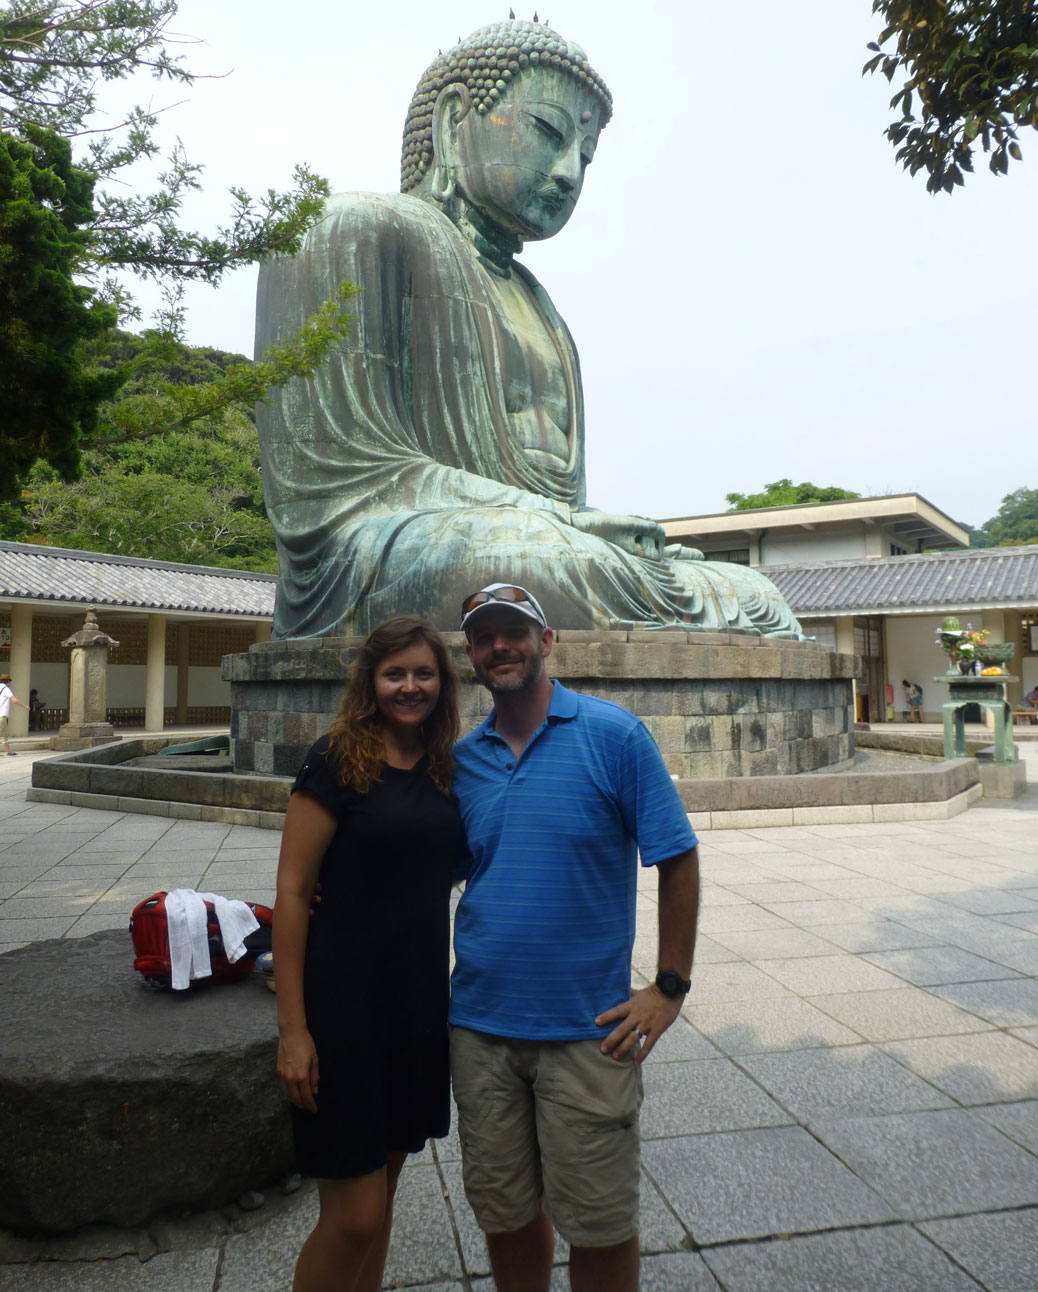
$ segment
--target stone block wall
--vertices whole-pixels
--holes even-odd
[[[682,778],[717,778],[798,773],[839,765],[853,757],[852,681],[857,660],[812,642],[792,642],[734,634],[635,631],[593,632],[561,631],[549,662],[549,672],[573,689],[619,703],[642,718],[656,740],[671,773]],[[327,638],[254,644],[247,653],[225,656],[222,677],[231,683],[231,756],[237,771],[294,777],[310,745],[331,725],[360,638]],[[463,732],[476,727],[493,707],[488,693],[477,683],[465,655],[462,634],[446,635],[460,676]]]

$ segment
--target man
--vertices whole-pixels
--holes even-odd
[[[11,676],[3,673],[0,677],[0,742],[8,756],[15,756],[15,752],[11,748],[7,738],[10,709],[12,703],[16,704],[28,711],[29,706],[16,697],[10,687]]]
[[[457,746],[455,783],[472,857],[470,875],[456,915],[451,1007],[452,1067],[467,1196],[485,1233],[498,1292],[548,1292],[556,1226],[569,1243],[572,1292],[635,1292],[639,1278],[638,1222],[640,1065],[678,1014],[688,991],[699,897],[697,841],[656,745],[641,722],[616,704],[570,692],[544,671],[555,637],[537,600],[523,587],[494,583],[465,599],[462,622],[469,660],[495,701],[488,719]],[[659,973],[653,986],[630,992],[639,849],[642,863],[659,870]]]

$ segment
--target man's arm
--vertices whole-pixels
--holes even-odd
[[[698,848],[694,846],[690,851],[658,864],[658,928],[659,934],[658,969],[673,970],[686,980],[691,977],[700,895]],[[678,1016],[685,997],[666,997],[655,984],[632,993],[631,998],[596,1018],[596,1024],[601,1025],[614,1022],[618,1024],[602,1043],[602,1052],[620,1060],[642,1041],[641,1048],[634,1060],[637,1065],[643,1063],[659,1038]]]

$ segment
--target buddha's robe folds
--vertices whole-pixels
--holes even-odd
[[[256,353],[294,333],[344,279],[364,290],[350,305],[356,320],[349,338],[311,381],[294,380],[258,409],[266,506],[276,534],[281,565],[273,628],[276,639],[365,633],[392,614],[421,613],[442,628],[456,629],[463,596],[491,581],[517,582],[535,590],[553,626],[565,629],[630,626],[735,629],[797,637],[799,628],[774,585],[750,569],[705,561],[645,558],[574,527],[572,518],[585,504],[583,407],[578,359],[570,334],[543,289],[525,269],[513,263],[508,291],[467,238],[436,206],[416,197],[349,194],[333,198],[297,256],[272,260],[260,270]],[[531,319],[552,359],[553,418],[567,456],[524,442],[515,424],[540,383],[528,381]],[[521,320],[515,308],[516,290],[525,291]]]

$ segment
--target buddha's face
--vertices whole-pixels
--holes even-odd
[[[553,68],[532,68],[524,71],[510,88],[506,100],[485,114],[471,111],[449,129],[449,150],[459,191],[473,205],[527,242],[551,237],[566,225],[580,195],[585,171],[593,158],[600,128],[600,107],[595,97],[570,76]]]

